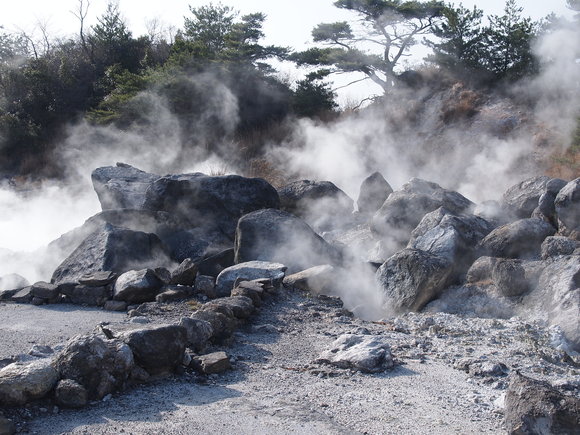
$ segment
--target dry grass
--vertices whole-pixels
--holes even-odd
[[[445,106],[442,111],[441,118],[444,123],[447,124],[454,122],[471,118],[478,113],[481,98],[479,94],[475,91],[463,88],[463,84],[457,83],[452,87],[450,97],[445,102]]]

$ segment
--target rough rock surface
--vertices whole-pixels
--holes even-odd
[[[541,259],[546,260],[553,257],[565,255],[572,255],[576,249],[580,248],[580,241],[573,240],[566,237],[560,236],[548,236],[544,241],[541,246]]]
[[[221,351],[199,356],[196,360],[196,363],[199,364],[200,370],[205,374],[219,374],[231,369],[231,365],[230,360],[228,356],[225,352]]]
[[[58,372],[52,367],[50,359],[41,359],[36,361],[25,363],[14,363],[5,367],[0,370],[0,406],[18,406],[23,405],[34,399],[40,399],[50,392],[56,384],[58,380]]]
[[[187,346],[188,346],[197,351],[202,350],[213,334],[213,329],[211,324],[207,321],[194,319],[194,318],[185,317],[180,320],[179,325],[184,328],[186,332]]]
[[[421,250],[413,249],[404,249],[391,257],[377,270],[376,277],[387,299],[388,307],[396,311],[405,310],[418,311],[438,295],[446,286],[453,269],[452,265],[440,257]]]
[[[154,301],[163,284],[152,269],[143,269],[139,270],[131,270],[120,275],[115,284],[113,296],[115,300],[120,300],[129,303],[138,303]]]
[[[580,241],[580,178],[571,181],[559,191],[554,202],[558,221],[558,229],[560,234],[567,236]]]
[[[567,396],[546,383],[516,373],[511,376],[505,400],[505,418],[508,434],[537,434],[541,435],[562,434],[573,434],[578,433],[580,426],[580,398]]]
[[[472,202],[458,193],[444,189],[439,185],[419,179],[413,178],[398,191],[392,193],[372,218],[371,229],[376,233],[390,238],[404,246],[408,241],[412,231],[426,214],[439,208],[443,207],[455,214],[459,214],[474,206]]]
[[[552,225],[540,219],[534,218],[522,219],[495,229],[484,238],[480,243],[480,248],[483,254],[488,256],[508,258],[537,258],[540,256],[541,246],[546,237],[555,235],[556,230]]]
[[[226,269],[219,274],[216,280],[216,294],[219,296],[229,296],[237,280],[248,280],[248,281],[265,278],[281,283],[284,278],[287,267],[283,264],[277,263],[272,263],[265,261],[249,261],[234,265]]]
[[[334,184],[328,181],[299,180],[286,185],[279,189],[280,205],[281,209],[297,216],[303,219],[314,228],[322,230],[334,227],[341,224],[349,219],[353,211],[353,200]]]
[[[145,369],[149,374],[154,375],[162,373],[170,373],[182,363],[187,341],[187,334],[186,329],[178,325],[159,325],[130,331],[120,334],[119,339],[126,343],[133,352],[136,364]]]
[[[94,188],[99,198],[103,210],[120,208],[133,209],[138,209],[142,208],[145,200],[145,194],[150,185],[159,177],[158,175],[150,174],[129,165],[121,163],[117,163],[116,167],[101,167],[94,170],[91,176]]]
[[[520,219],[530,218],[534,210],[538,205],[540,197],[546,190],[547,184],[551,181],[550,177],[544,176],[540,176],[527,179],[509,188],[503,195],[503,203],[506,209],[516,217]]]
[[[375,172],[368,176],[361,184],[357,204],[359,213],[370,214],[375,213],[382,206],[384,202],[393,191],[391,186],[379,172]]]
[[[72,282],[78,282],[87,274],[107,271],[122,273],[132,269],[139,269],[147,267],[154,267],[172,264],[168,257],[160,240],[155,234],[133,231],[106,224],[88,237],[78,246],[68,258],[63,261],[53,274],[51,282],[57,284]]]
[[[90,335],[74,337],[68,342],[63,350],[56,355],[54,366],[60,374],[61,378],[74,380],[86,389],[90,399],[100,399],[120,388],[128,378],[134,364],[133,353],[127,345],[117,340],[110,340],[90,333]]]
[[[57,385],[54,391],[56,403],[61,406],[69,408],[81,408],[87,405],[88,401],[88,392],[83,386],[70,379],[62,379]]]
[[[193,174],[173,175],[159,178],[148,189],[144,207],[149,210],[164,211],[168,212],[180,220],[189,224],[189,228],[204,227],[212,227],[220,230],[229,237],[233,238],[236,226],[237,220],[243,215],[259,209],[279,207],[279,198],[275,189],[263,179],[255,178],[247,178],[235,175],[221,176],[208,176],[198,173]]]
[[[529,283],[526,276],[525,270],[522,264],[521,260],[507,259],[500,259],[493,264],[491,275],[494,283],[502,294],[507,297],[520,296],[526,293],[529,289]]]
[[[341,260],[340,252],[329,244],[312,230],[303,220],[284,211],[269,209],[254,212],[244,216],[239,220],[235,240],[235,262],[240,263],[257,260],[281,263],[287,266],[292,273],[322,264],[335,264]]]
[[[319,355],[317,362],[329,364],[342,368],[353,368],[368,373],[374,373],[390,369],[395,365],[391,353],[389,345],[384,338],[368,335],[345,334],[337,338],[332,344],[329,350]]]

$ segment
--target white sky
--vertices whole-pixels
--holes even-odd
[[[308,46],[311,30],[318,23],[353,19],[354,15],[333,6],[333,0],[222,0],[222,4],[231,5],[242,13],[263,12],[268,16],[264,26],[267,43],[302,49]],[[20,29],[32,33],[38,22],[45,23],[49,34],[61,36],[74,35],[78,30],[78,21],[71,12],[78,6],[78,0],[18,0],[14,1],[2,0],[3,5],[0,12],[0,25],[11,31]],[[181,28],[183,24],[183,17],[190,14],[188,5],[196,7],[209,3],[205,0],[119,0],[120,9],[129,27],[135,36],[146,33],[146,21],[156,18],[165,25]],[[565,0],[534,0],[528,1],[520,0],[519,4],[524,7],[524,15],[538,20],[551,12],[561,15],[571,16],[565,5]],[[461,3],[470,8],[475,4],[487,14],[500,14],[505,4],[504,0],[487,0],[483,1],[465,0]],[[93,24],[96,17],[102,14],[106,7],[107,0],[90,0],[88,24]],[[356,87],[341,93],[342,102],[350,98],[357,100],[360,93],[368,94],[368,90],[363,87],[357,91]],[[293,80],[299,74],[290,69],[285,71]]]

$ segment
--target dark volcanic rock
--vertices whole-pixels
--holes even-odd
[[[191,319],[208,322],[211,326],[212,330],[210,340],[214,341],[219,343],[229,338],[234,332],[237,326],[238,322],[233,316],[229,317],[220,312],[207,310],[208,311],[197,311],[191,315]]]
[[[515,296],[520,296],[524,294],[528,291],[530,286],[526,277],[525,270],[521,263],[521,260],[507,259],[500,259],[493,264],[492,273],[492,279],[502,295],[510,297]]]
[[[178,325],[157,325],[152,327],[129,331],[121,334],[119,338],[127,344],[133,352],[136,364],[143,368],[151,375],[172,372],[182,363],[187,341],[187,334],[186,329]]]
[[[551,236],[546,238],[542,244],[541,249],[541,257],[545,260],[553,257],[565,255],[572,255],[576,249],[580,248],[580,242],[561,236]]]
[[[158,175],[150,174],[126,164],[118,163],[116,167],[101,167],[94,170],[91,176],[94,188],[98,196],[103,210],[121,208],[142,209],[145,201],[145,194],[150,185],[159,177]]]
[[[195,362],[199,367],[201,372],[205,374],[219,374],[231,369],[231,364],[229,358],[225,352],[221,351],[208,354],[197,357]]]
[[[359,196],[357,202],[358,210],[360,213],[371,214],[377,212],[388,197],[393,191],[391,186],[379,172],[375,172],[362,181],[360,188]]]
[[[197,173],[189,174],[165,176],[155,181],[148,190],[145,205],[146,210],[167,211],[182,221],[189,223],[189,228],[212,227],[221,230],[224,234],[233,239],[237,221],[243,215],[259,209],[279,207],[279,198],[275,189],[263,179],[255,178],[249,178],[233,175],[212,177]]]
[[[57,298],[59,294],[59,290],[56,285],[44,282],[37,282],[31,286],[31,292],[33,296],[39,298],[51,301],[53,301]]]
[[[555,200],[555,205],[558,222],[558,229],[560,234],[567,236],[575,240],[580,241],[580,178],[578,178],[565,185],[559,192]]]
[[[128,378],[134,364],[133,353],[127,345],[118,340],[108,340],[95,335],[73,337],[56,357],[54,365],[63,379],[70,379],[75,381],[86,389],[90,399],[100,399],[106,395],[120,388]]]
[[[325,230],[341,225],[349,218],[353,211],[353,200],[334,184],[328,181],[299,180],[291,183],[279,189],[280,205],[281,209],[304,219],[307,223],[315,228]]]
[[[554,227],[541,219],[533,218],[523,219],[507,224],[495,229],[481,241],[480,246],[482,254],[495,257],[512,258],[521,258],[526,259],[539,257],[542,243],[549,236],[554,235],[556,231]]]
[[[298,271],[322,264],[335,264],[341,260],[341,255],[339,251],[330,245],[318,235],[301,219],[286,212],[272,209],[254,212],[244,216],[239,220],[236,232],[235,247],[235,262],[240,263],[257,260],[281,263],[288,267],[289,271]]]
[[[505,208],[512,214],[519,219],[523,219],[531,217],[533,211],[538,205],[540,196],[546,191],[546,187],[551,179],[546,176],[538,176],[523,181],[509,188],[503,195],[503,203]]]
[[[448,285],[453,269],[452,264],[440,257],[421,250],[413,249],[404,249],[387,260],[376,272],[376,278],[388,300],[389,307],[396,311],[407,310],[418,311],[426,304],[439,295],[442,290]]]
[[[176,269],[172,271],[171,275],[170,284],[176,285],[178,284],[180,285],[193,286],[195,283],[198,267],[191,259],[187,258],[181,262],[181,263]]]
[[[178,262],[182,262],[188,258],[196,262],[199,262],[206,258],[217,255],[225,250],[232,248],[233,244],[232,239],[224,234],[221,230],[208,227],[201,227],[190,229],[180,229],[162,236],[162,240],[172,258]]]
[[[236,318],[241,319],[247,319],[254,313],[255,309],[254,305],[252,301],[249,297],[241,296],[233,296],[227,297],[219,298],[207,303],[204,307],[204,310],[209,309],[214,309],[215,306],[219,305],[223,305],[230,308]],[[215,311],[220,311],[219,309],[215,309]]]
[[[187,345],[188,346],[197,351],[203,350],[207,344],[208,340],[212,337],[214,332],[212,325],[208,321],[185,317],[180,320],[179,325],[186,329]]]
[[[115,300],[121,300],[130,304],[148,302],[154,301],[159,291],[163,285],[162,281],[158,278],[153,270],[149,269],[144,269],[140,270],[132,270],[120,275],[115,284],[113,296]]]
[[[79,283],[88,286],[94,287],[98,287],[105,286],[115,281],[118,275],[110,271],[101,271],[97,272],[91,273],[84,275],[79,279]]]
[[[419,179],[413,178],[398,191],[392,193],[372,218],[371,229],[376,233],[392,239],[403,247],[408,243],[412,230],[417,226],[426,214],[439,208],[444,207],[454,214],[460,214],[475,205],[457,192],[446,190],[436,184]]]
[[[286,266],[279,263],[273,263],[262,261],[251,261],[237,264],[226,269],[219,274],[216,280],[216,294],[219,296],[229,296],[237,280],[247,280],[249,281],[257,279],[266,278],[281,283],[285,275]]]
[[[566,396],[545,382],[535,380],[524,376],[518,373],[511,375],[505,401],[505,420],[508,433],[513,435],[528,434],[548,435],[555,434],[577,434],[580,427],[580,399],[576,397]]]
[[[88,402],[88,392],[83,386],[70,379],[60,380],[55,389],[55,397],[56,403],[60,406],[70,408],[80,408],[86,406]]]
[[[67,297],[67,301],[74,304],[94,306],[103,306],[107,300],[109,300],[112,296],[112,291],[110,287],[102,286],[99,287],[83,285],[77,285],[75,286],[59,286]]]
[[[559,179],[551,179],[547,184],[544,193],[539,197],[538,205],[532,214],[532,217],[537,217],[545,220],[557,228],[558,225],[555,204],[555,200],[559,192],[567,183],[566,181]]]
[[[55,284],[70,282],[79,282],[85,275],[97,272],[111,271],[119,274],[130,270],[171,264],[171,263],[159,238],[155,235],[116,227],[106,224],[97,231],[88,236],[56,270],[53,274],[51,282]]]

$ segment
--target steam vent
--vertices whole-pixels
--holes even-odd
[[[61,3],[24,0],[3,7],[0,30],[0,435],[33,434],[396,435],[580,435],[580,0],[494,3],[458,5],[440,1],[360,0],[212,3],[164,2],[162,15],[151,2],[74,0],[64,12]],[[36,28],[20,20],[38,16]],[[40,18],[49,7],[52,19]]]

